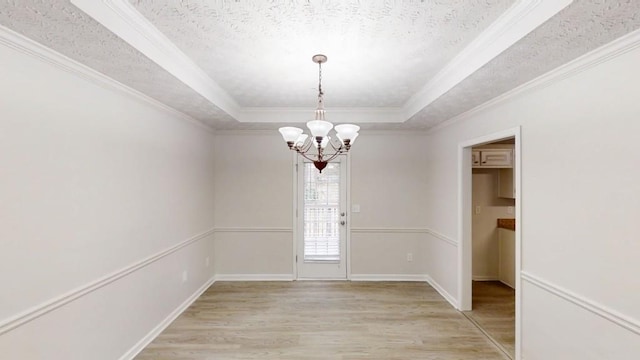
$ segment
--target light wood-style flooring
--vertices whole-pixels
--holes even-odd
[[[255,359],[405,359],[472,360],[506,359],[503,353],[461,313],[452,308],[436,291],[425,283],[407,282],[336,282],[296,281],[292,282],[216,282],[188,309],[144,350],[138,355],[137,360]]]
[[[472,287],[472,311],[464,312],[468,317],[485,331],[487,332],[490,337],[496,341],[511,358],[515,357],[515,290],[504,284],[498,281],[474,281]]]

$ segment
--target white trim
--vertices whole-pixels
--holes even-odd
[[[420,274],[352,274],[350,281],[394,281],[401,282],[405,281],[418,282],[427,282],[428,276]]]
[[[119,360],[132,360],[159,335],[175,320],[199,298],[215,281],[213,277],[212,277],[174,310],[163,320],[129,350],[124,355],[119,358]]]
[[[521,128],[519,126],[479,137],[458,143],[458,231],[460,242],[458,249],[458,295],[459,311],[471,310],[472,300],[472,267],[471,214],[472,182],[471,147],[511,137],[515,138],[514,152],[516,197],[515,218],[517,223],[521,225],[522,205],[522,191],[521,170],[522,166],[521,137]],[[522,290],[520,277],[522,249],[521,245],[522,241],[522,226],[518,225],[515,230],[515,248],[516,253],[515,260],[515,277],[516,281],[515,296],[515,360],[521,359],[522,327]]]
[[[345,184],[346,188],[345,195],[346,196],[345,203],[345,207],[344,211],[347,215],[346,217],[345,240],[346,241],[345,252],[346,280],[351,280],[351,273],[352,269],[351,262],[351,238],[352,230],[351,221],[352,215],[351,208],[352,210],[351,201],[351,153],[347,153],[345,157],[346,165],[345,163],[346,171],[345,169],[346,175]]]
[[[294,229],[286,227],[279,228],[281,227],[217,227],[212,230],[216,233],[244,233],[248,232],[253,233],[257,232],[272,233],[281,233],[292,232]]]
[[[506,11],[493,23],[467,46],[439,72],[417,93],[408,100],[404,106],[406,118],[410,118],[468,77],[525,36],[570,4],[573,0],[519,0]]]
[[[265,129],[218,129],[216,131],[216,135],[227,136],[236,136],[259,135],[263,135],[277,138],[282,142],[282,137],[277,131]],[[392,135],[403,136],[408,136],[425,137],[427,133],[426,131],[418,130],[396,130],[366,129],[359,131],[366,132],[366,137],[377,136],[388,136]],[[296,152],[291,152],[297,156],[299,156]],[[283,141],[282,145],[286,147],[286,145]],[[348,156],[351,152],[345,154]],[[300,121],[300,118],[296,119]]]
[[[431,235],[440,240],[444,241],[444,242],[456,247],[459,245],[457,240],[456,242],[456,240],[446,236],[447,235],[442,234],[431,229],[427,229],[427,233]]]
[[[358,107],[348,108],[332,107],[328,110],[332,123],[350,123],[357,119],[358,123],[372,124],[381,123],[402,123],[406,121],[404,108],[400,107]],[[247,107],[241,109],[238,115],[237,120],[242,123],[294,123],[302,124],[307,122],[312,110],[307,107],[302,108],[288,107]]]
[[[351,230],[352,233],[411,233],[428,234],[453,246],[458,246],[458,242],[455,240],[447,236],[429,228],[424,227],[408,228],[399,228],[379,227],[381,228],[373,227],[352,227]]]
[[[77,288],[70,291],[62,295],[55,297],[0,322],[0,335],[12,330],[40,317],[105,286],[157,261],[176,252],[181,249],[213,234],[213,230],[208,230],[146,258]]]
[[[561,298],[607,320],[636,334],[640,335],[640,321],[623,314],[606,306],[596,302],[574,292],[529,273],[522,271],[520,275],[523,280],[535,286]]]
[[[215,274],[215,281],[293,281],[294,279],[292,274]]]
[[[291,157],[292,155],[292,189],[293,193],[292,200],[292,222],[293,226],[292,233],[292,270],[293,278],[296,279],[298,278],[298,265],[297,261],[298,241],[298,236],[300,236],[300,231],[302,231],[298,222],[298,185],[298,155],[296,152],[292,152]]]
[[[460,308],[458,302],[455,297],[448,293],[441,285],[428,275],[426,275],[426,280],[428,284],[432,287],[448,302],[456,309],[460,310]]]
[[[346,213],[344,229],[340,230],[341,235],[344,239],[344,245],[340,245],[342,254],[339,261],[322,262],[304,261],[303,246],[304,241],[303,237],[304,223],[303,209],[304,205],[302,197],[304,185],[304,170],[305,164],[311,164],[310,160],[304,158],[293,152],[293,158],[294,202],[293,213],[294,226],[293,249],[293,264],[295,268],[293,272],[296,280],[350,280],[351,272],[351,234],[350,189],[351,184],[350,153],[344,154],[332,160],[340,164],[340,203],[341,208],[340,213]],[[333,272],[334,275],[327,276],[327,272]],[[344,190],[344,199],[341,198]]]
[[[231,116],[237,118],[240,108],[233,98],[212,79],[195,63],[170,40],[126,0],[71,0],[71,3],[116,35],[146,56],[175,77]]]
[[[198,126],[203,129],[213,133],[212,127],[156,100],[144,94],[98,72],[89,67],[32,40],[3,26],[0,25],[0,44],[53,66],[60,70],[67,72],[110,91],[114,91],[126,96],[142,104],[163,112],[171,116]]]
[[[456,123],[470,118],[484,111],[511,100],[525,93],[548,87],[555,83],[574,76],[591,68],[616,58],[628,52],[640,47],[640,29],[625,35],[544,74],[499,96],[463,113],[441,123],[429,129],[426,133],[433,133]]]

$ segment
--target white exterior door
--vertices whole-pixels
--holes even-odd
[[[298,279],[347,279],[347,257],[346,234],[347,215],[346,208],[346,159],[339,157],[328,164],[321,174],[310,161],[299,161],[297,168],[298,187],[297,222],[297,249],[296,253],[297,275]]]

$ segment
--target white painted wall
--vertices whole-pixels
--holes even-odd
[[[424,191],[427,177],[423,159],[425,148],[425,136],[411,133],[381,133],[362,131],[351,151],[351,203],[360,206],[360,213],[351,213],[351,273],[355,280],[360,274],[364,278],[370,278],[374,275],[398,279],[425,278],[424,240],[427,235],[424,230],[425,220],[423,210],[426,197]],[[407,253],[412,253],[413,261],[407,261]]]
[[[271,132],[223,132],[216,134],[216,169],[215,173],[216,193],[216,214],[215,225],[218,230],[215,234],[215,268],[216,276],[220,277],[241,275],[250,278],[292,278],[293,271],[292,212],[293,194],[292,155],[278,132],[275,130]]]
[[[0,357],[14,359],[118,359],[133,347],[212,277],[214,266],[205,267],[205,259],[212,256],[211,231],[213,224],[214,199],[213,134],[192,123],[84,79],[5,46],[0,47],[0,261]],[[165,254],[144,267],[143,261]],[[182,282],[182,272],[187,270],[189,280]],[[189,243],[182,243],[201,234],[205,235]],[[79,297],[69,302],[64,299],[70,295]],[[162,254],[173,247],[176,251]]]
[[[523,359],[635,359],[640,351],[640,287],[640,264],[637,260],[640,249],[636,224],[640,208],[640,172],[638,168],[640,113],[640,71],[637,65],[640,58],[640,49],[636,48],[575,75],[522,94],[475,113],[463,120],[433,132],[427,140],[428,200],[425,204],[427,226],[452,238],[458,238],[457,229],[458,216],[457,149],[459,143],[520,125],[522,133],[522,203],[522,258],[523,274],[542,280],[536,285],[530,280],[523,280]],[[431,238],[427,255],[428,273],[449,293],[457,296],[457,252]],[[593,311],[588,311],[576,304],[591,304]],[[575,303],[565,299],[574,295]]]
[[[293,274],[293,156],[276,129],[266,132],[219,132],[216,136],[216,218],[215,251],[216,275],[222,278],[291,278]],[[425,275],[423,241],[425,237],[423,208],[424,164],[421,160],[424,136],[402,133],[380,133],[363,131],[351,152],[351,203],[360,205],[361,212],[348,215],[352,227],[350,256],[353,275],[394,277]],[[413,261],[407,261],[407,253],[413,254]]]

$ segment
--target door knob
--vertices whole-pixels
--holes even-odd
[[[341,221],[340,222],[341,225],[345,225],[347,223],[344,221],[345,220]]]
[[[345,212],[342,212],[340,215],[344,217],[346,214]]]

